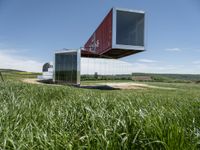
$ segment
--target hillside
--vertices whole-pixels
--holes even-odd
[[[0,69],[0,72],[26,72],[24,71],[12,69]]]
[[[5,79],[11,80],[9,79],[14,79],[18,80],[16,79],[27,78],[35,78],[39,75],[41,75],[41,73],[37,73],[27,72],[19,70],[9,69],[0,69],[0,71],[2,74],[4,79],[7,80]]]
[[[163,78],[170,80],[171,79],[175,80],[179,80],[194,81],[199,81],[200,79],[200,75],[198,74],[164,74],[148,73],[134,73],[131,75],[136,76],[149,76],[155,78],[160,78],[158,77]]]

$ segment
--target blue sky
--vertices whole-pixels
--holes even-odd
[[[41,66],[44,62],[53,60],[53,51],[64,48],[78,48],[84,45],[87,40],[111,8],[112,7],[126,8],[139,10],[143,10],[147,13],[146,24],[146,51],[141,53],[121,59],[133,64],[134,72],[146,72],[169,73],[191,73],[200,74],[200,0],[194,0],[122,0],[58,0],[0,0],[0,68],[7,68],[20,69],[30,71],[40,71]]]

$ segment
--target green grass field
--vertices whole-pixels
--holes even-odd
[[[67,86],[35,85],[19,82],[19,77],[14,79],[11,75],[6,77],[6,82],[0,82],[0,149],[50,149],[54,150],[61,149],[149,149],[165,149],[169,150],[188,149],[200,149],[200,84],[188,83],[150,83],[148,84],[176,88],[176,90],[148,89],[140,90],[100,90],[84,89]]]

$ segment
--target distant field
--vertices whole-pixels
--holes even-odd
[[[20,73],[16,76],[11,73],[4,73],[6,79],[5,83],[0,80],[0,149],[93,149],[165,149],[169,150],[188,149],[200,149],[200,84],[190,83],[174,83],[148,82],[146,84],[176,88],[176,90],[151,89],[137,90],[100,90],[84,89],[67,86],[58,86],[38,85],[23,83],[19,79],[29,77],[36,77],[36,74],[25,75],[24,73]],[[85,81],[87,85],[93,82],[101,82],[99,81]]]
[[[18,80],[24,78],[37,78],[38,75],[41,75],[41,73],[37,73],[27,72],[16,70],[2,69],[0,69],[0,72],[2,72],[3,78],[6,80]]]
[[[160,81],[158,80],[163,81],[163,80],[166,81],[178,81],[176,82],[181,81],[200,81],[200,75],[198,74],[163,74],[147,73],[133,73],[133,76],[150,76],[154,78],[155,80]]]

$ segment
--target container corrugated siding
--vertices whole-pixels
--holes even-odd
[[[112,12],[113,14],[112,10],[114,9],[111,9],[107,16],[106,16],[102,22],[93,34],[89,39],[84,46],[85,50],[87,50],[93,52],[97,54],[99,54],[103,53],[112,48]],[[91,48],[92,47],[96,50],[92,50]],[[96,48],[94,45],[96,42]]]

